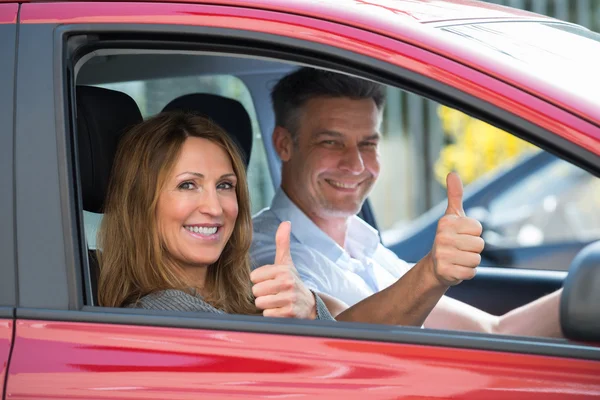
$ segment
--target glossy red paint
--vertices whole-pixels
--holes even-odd
[[[507,110],[551,131],[574,143],[600,155],[600,109],[589,110],[591,104],[583,104],[568,93],[555,93],[557,106],[542,100],[537,96],[521,89],[528,86],[495,78],[488,73],[446,56],[441,55],[442,51],[431,51],[422,47],[342,24],[282,13],[232,7],[202,6],[186,4],[124,3],[80,3],[72,2],[66,7],[58,7],[56,3],[26,4],[22,6],[21,19],[22,23],[144,23],[194,25],[236,29],[275,34],[338,47],[384,61],[419,73],[464,91]],[[595,123],[590,123],[574,116],[560,107],[565,98],[570,101],[570,108],[581,106],[580,113]],[[413,37],[418,33],[425,38],[433,38],[432,32],[419,28],[406,28],[406,32],[412,31]]]
[[[174,399],[211,398],[275,398],[287,396],[314,398],[377,399],[381,398],[492,399],[567,399],[600,398],[600,362],[482,351],[336,339],[187,329],[37,321],[18,321],[16,328],[15,346],[6,395],[12,399],[58,399],[165,398]]]
[[[474,19],[523,18],[542,17],[520,9],[503,7],[490,3],[481,3],[471,0],[337,0],[333,2],[329,0],[182,0],[157,0],[164,3],[186,3],[222,5],[278,11],[313,17],[322,17],[331,16],[331,22],[357,15],[367,18],[374,15],[380,18],[405,18],[415,21],[426,22],[452,21]],[[34,3],[40,1],[32,0],[26,0],[22,3]],[[0,0],[1,2],[14,0]]]
[[[0,24],[13,24],[17,22],[18,4],[0,4]]]
[[[3,399],[4,393],[3,394],[5,378],[7,370],[9,357],[12,343],[13,329],[13,320],[0,320],[0,399]]]

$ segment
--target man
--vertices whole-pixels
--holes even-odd
[[[482,227],[477,221],[465,216],[462,206],[462,184],[456,174],[449,174],[447,180],[448,208],[439,222],[432,250],[412,268],[380,244],[378,233],[356,216],[378,176],[380,167],[378,155],[379,127],[385,98],[382,85],[322,70],[302,68],[278,81],[271,94],[277,123],[273,133],[273,144],[282,161],[281,187],[276,194],[270,207],[254,217],[254,239],[251,256],[257,265],[268,263],[275,255],[274,232],[282,221],[290,220],[292,225],[291,256],[300,276],[307,287],[319,293],[333,315],[342,320],[424,326],[432,328],[468,330],[495,333],[554,336],[561,336],[558,313],[559,291],[500,317],[496,317],[443,295],[448,288],[474,276],[484,244],[480,236]]]

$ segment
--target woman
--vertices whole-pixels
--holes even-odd
[[[253,290],[251,283],[249,252],[252,232],[250,202],[244,166],[239,151],[223,130],[206,118],[186,113],[162,113],[136,126],[122,138],[116,155],[105,206],[105,213],[99,234],[100,252],[99,302],[102,306],[143,308],[182,311],[197,311],[306,318],[333,319],[319,297],[304,287],[297,275],[290,258],[266,267],[269,273],[252,273],[256,284]],[[282,224],[281,242],[289,246],[289,224]]]

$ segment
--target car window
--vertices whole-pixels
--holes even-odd
[[[596,210],[600,201],[600,180],[586,171],[547,153],[511,134],[457,110],[407,92],[390,88],[382,128],[382,139],[380,151],[382,169],[379,180],[370,197],[376,220],[380,229],[383,243],[407,261],[416,262],[428,252],[434,239],[438,219],[442,216],[446,206],[445,177],[451,171],[458,172],[465,186],[464,207],[467,214],[481,221],[484,227],[483,236],[487,244],[482,265],[486,266],[566,270],[570,260],[581,247],[600,238],[600,219]],[[553,255],[548,262],[547,254]]]
[[[465,187],[482,179],[487,179],[495,173],[508,169],[522,158],[539,151],[536,147],[492,126],[452,108],[401,90],[389,88],[387,102],[381,132],[383,137],[380,153],[382,168],[380,178],[370,198],[373,203],[374,211],[385,243],[391,244],[404,230],[409,230],[411,223],[446,199],[445,178],[450,171],[457,171]]]
[[[597,211],[600,201],[600,180],[583,170],[560,159],[556,159],[535,173],[518,182],[502,193],[493,198],[488,207],[489,215],[488,224],[499,234],[494,237],[497,245],[522,247],[546,244],[557,244],[570,241],[589,242],[600,239],[600,215]]]
[[[99,84],[97,86],[126,93],[135,100],[144,118],[148,117],[160,112],[171,100],[183,95],[193,93],[201,93],[214,94],[240,101],[248,113],[252,122],[253,142],[248,170],[248,181],[253,214],[265,207],[269,204],[273,195],[273,189],[269,176],[265,152],[253,102],[248,89],[240,79],[231,75],[173,77],[158,79]],[[84,216],[86,235],[90,248],[96,248],[95,241],[101,215],[85,211]]]

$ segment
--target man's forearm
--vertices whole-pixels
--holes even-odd
[[[430,255],[427,255],[400,279],[389,287],[365,299],[337,315],[335,320],[398,325],[421,326],[431,311],[446,291],[448,287],[440,282],[432,272],[432,261]]]
[[[557,337],[564,337],[560,325],[560,321],[559,306],[562,289],[559,290],[530,303],[509,312],[503,316],[499,317],[498,322],[495,326],[494,333],[530,336]]]

